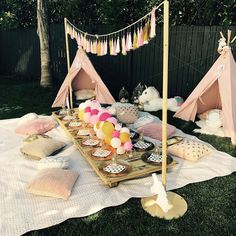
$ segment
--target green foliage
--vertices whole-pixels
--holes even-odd
[[[0,19],[1,19],[0,23],[0,27],[2,28],[9,29],[21,27],[24,28],[31,26],[35,26],[36,24],[36,5],[37,1],[35,0],[1,0],[0,7]]]
[[[62,23],[64,17],[66,17],[78,25],[89,25],[94,26],[104,24],[114,25],[116,27],[120,27],[133,22],[145,14],[155,6],[162,2],[162,0],[89,0],[48,0],[48,12],[50,23]],[[222,1],[206,0],[185,0],[170,0],[170,21],[172,25],[236,25],[236,0],[226,0]],[[11,28],[35,26],[36,24],[36,0],[0,0],[0,28]],[[162,21],[162,8],[157,12],[158,21]]]

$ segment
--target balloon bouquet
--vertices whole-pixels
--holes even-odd
[[[127,127],[123,127],[118,122],[116,118],[111,116],[110,112],[106,109],[101,107],[100,103],[96,100],[88,100],[79,105],[79,114],[78,112],[79,119],[84,121],[84,122],[92,125],[97,137],[102,140],[107,144],[112,146],[116,151],[117,154],[121,155],[128,151],[132,150],[132,144],[130,136],[130,131]]]

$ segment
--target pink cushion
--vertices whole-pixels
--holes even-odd
[[[55,127],[55,123],[52,119],[44,118],[37,118],[39,119],[32,120],[25,123],[17,127],[15,131],[16,133],[26,135],[37,134],[41,134],[45,133],[50,130],[54,128]]]
[[[143,135],[151,138],[156,139],[161,141],[162,139],[162,124],[160,123],[153,122],[142,126],[143,127],[138,128],[138,132],[144,133],[143,134]],[[168,124],[167,127],[167,135],[168,137],[174,134],[176,130],[177,129],[173,126]]]

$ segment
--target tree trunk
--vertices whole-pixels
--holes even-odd
[[[37,0],[37,31],[39,38],[40,44],[40,48],[41,68],[41,76],[40,85],[44,87],[49,87],[52,85],[51,66],[50,60],[49,41],[49,37],[48,22],[46,12],[46,1],[48,0]]]

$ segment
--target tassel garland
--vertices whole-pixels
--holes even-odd
[[[71,38],[76,40],[78,45],[82,48],[88,53],[96,54],[99,56],[103,56],[109,54],[114,56],[120,53],[123,55],[127,55],[130,50],[134,50],[144,45],[144,44],[148,44],[149,40],[156,36],[156,12],[157,8],[154,8],[152,11],[142,18],[131,25],[120,30],[112,33],[101,35],[96,35],[88,34],[76,28],[69,22],[65,27],[66,34],[69,34]]]

